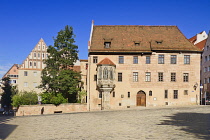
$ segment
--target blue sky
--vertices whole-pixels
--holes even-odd
[[[53,45],[53,37],[56,37],[57,33],[67,25],[72,26],[74,30],[76,43],[75,44],[79,46],[79,59],[87,59],[88,54],[87,45],[90,33],[91,21],[94,20],[96,25],[177,25],[184,35],[189,38],[204,30],[208,33],[210,29],[210,0],[0,0],[0,75],[1,78],[13,64],[21,64],[41,38],[43,38],[47,45]]]

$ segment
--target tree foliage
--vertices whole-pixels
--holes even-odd
[[[59,93],[55,96],[54,94],[50,93],[45,93],[41,94],[42,99],[42,103],[45,104],[53,104],[57,106],[58,105],[62,103],[67,103],[68,102],[67,99],[65,99],[61,93]]]
[[[42,77],[41,75],[42,81],[40,87],[48,92],[49,92],[57,96],[58,93],[61,93],[64,98],[68,98],[69,102],[70,100],[70,95],[75,93],[79,90],[78,85],[80,81],[80,75],[78,72],[74,71],[73,70],[74,63],[78,60],[78,46],[74,44],[75,40],[74,41],[75,36],[73,32],[73,28],[67,25],[66,27],[65,25],[65,29],[60,31],[57,36],[54,40],[54,46],[49,46],[47,52],[49,53],[48,58],[43,62],[47,65],[46,66],[42,71]]]
[[[37,93],[33,91],[28,92],[26,91],[22,92],[21,92],[17,94],[12,97],[12,104],[14,107],[18,107],[20,105],[33,105],[37,104],[38,100]]]
[[[10,83],[10,78],[8,77],[6,77],[2,79],[3,83],[3,88],[2,86],[3,92],[1,100],[2,106],[5,106],[10,107],[12,102],[11,97],[12,99],[11,95],[12,97],[12,87]]]

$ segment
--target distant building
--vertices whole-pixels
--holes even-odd
[[[201,84],[203,85],[202,94],[202,98],[208,97],[208,100],[210,100],[210,39],[209,35],[210,37],[210,33],[209,31],[208,37],[205,44],[203,45],[205,46],[203,50],[202,56],[201,69]],[[204,105],[204,102],[203,103]]]
[[[18,68],[19,68],[18,64],[14,64],[6,73],[2,78],[2,79],[6,77],[9,77],[10,78],[10,82],[13,86],[17,85],[18,81]]]
[[[199,87],[200,89],[200,62],[201,50],[188,41],[176,26],[125,26],[116,25],[112,26],[106,25],[92,25],[92,26],[88,49],[89,53],[88,58],[88,77],[87,82],[88,106],[89,110],[101,110],[127,108],[139,106],[143,106],[188,105],[199,104],[200,96]]]
[[[202,50],[203,50],[204,47],[206,43],[208,36],[205,31],[201,31],[203,32],[197,34],[189,39],[188,40],[196,46]]]
[[[19,91],[34,91],[38,93],[40,93],[43,91],[40,89],[36,87],[39,86],[41,82],[41,72],[45,65],[43,61],[43,60],[47,59],[48,56],[47,49],[48,48],[46,44],[43,39],[40,39],[39,41],[34,48],[23,62],[20,66],[18,71],[19,75],[18,88]]]

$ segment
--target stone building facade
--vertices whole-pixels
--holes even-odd
[[[20,66],[18,71],[19,75],[18,88],[19,91],[34,91],[38,93],[42,93],[41,89],[40,89],[36,87],[39,86],[41,81],[41,72],[45,65],[43,60],[47,59],[48,56],[47,49],[48,48],[46,44],[43,39],[40,39],[39,41],[34,48]]]
[[[202,98],[208,97],[208,100],[210,100],[210,39],[209,35],[210,37],[210,32],[209,32],[207,40],[205,44],[205,46],[203,50],[202,56],[201,69],[201,83],[203,86],[202,93],[201,91],[202,95]]]
[[[154,106],[177,105],[186,105],[199,104],[200,92],[199,93],[200,77],[200,62],[201,50],[188,41],[186,38],[176,26],[125,26],[115,25],[117,26],[92,25],[92,26],[88,48],[89,52],[88,59],[87,94],[88,98],[88,110],[99,110],[116,109],[129,108],[139,106]]]

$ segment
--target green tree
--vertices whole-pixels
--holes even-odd
[[[71,101],[71,98],[72,94],[76,94],[79,90],[78,86],[80,81],[80,73],[77,72],[73,70],[74,63],[78,60],[78,46],[74,44],[75,40],[74,41],[75,36],[73,32],[73,28],[67,25],[66,27],[65,25],[65,29],[60,31],[57,36],[54,40],[54,46],[49,46],[47,51],[49,54],[48,58],[43,62],[47,65],[46,66],[42,71],[42,75],[41,77],[42,79],[40,87],[41,88],[55,95],[56,97],[58,93],[61,93],[63,97],[68,99],[68,101]]]
[[[25,91],[23,92],[19,92],[21,93],[16,94],[13,96],[12,97],[12,104],[14,107],[18,107],[20,105],[33,105],[37,104],[38,100],[38,97],[36,92],[32,91],[29,92]]]
[[[2,90],[3,88],[3,92],[1,102],[3,107],[6,106],[9,108],[10,107],[12,102],[11,97],[12,99],[11,95],[12,97],[12,87],[10,83],[10,78],[8,77],[6,77],[2,79],[3,85]]]

